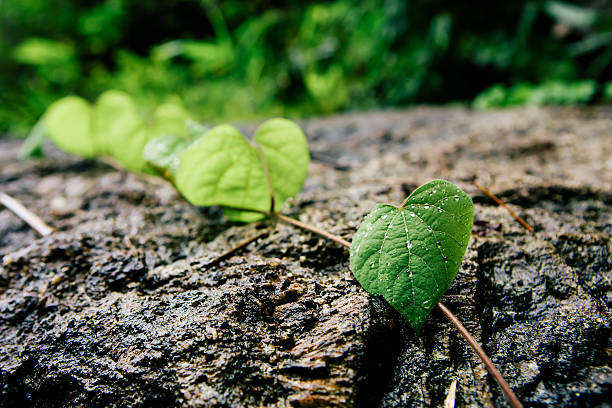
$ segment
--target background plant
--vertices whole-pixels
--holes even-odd
[[[327,2],[303,1],[176,0],[164,2],[140,2],[133,0],[33,0],[0,2],[0,133],[25,134],[52,102],[71,93],[92,101],[105,90],[116,89],[129,93],[139,105],[151,108],[179,96],[198,121],[214,121],[271,116],[302,116],[365,108],[470,100],[493,85],[501,84],[475,105],[481,107],[552,103],[583,103],[610,97],[610,86],[602,86],[612,79],[612,20],[608,12],[591,7],[591,1],[573,5],[556,1],[472,2],[468,5],[447,0],[417,1],[334,0]],[[550,97],[552,84],[569,85],[568,96]],[[589,79],[588,92],[574,92],[572,83]],[[535,96],[526,96],[528,87],[535,91]]]

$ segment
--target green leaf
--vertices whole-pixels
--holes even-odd
[[[475,109],[482,110],[491,109],[499,107],[505,106],[508,94],[508,90],[504,86],[500,84],[496,84],[478,94],[473,102],[473,106]]]
[[[162,174],[167,171],[174,177],[178,168],[180,154],[188,147],[191,142],[184,138],[172,135],[162,135],[153,138],[147,142],[143,150],[143,157],[145,161],[155,169]]]
[[[446,180],[434,180],[416,189],[400,208],[385,204],[377,205],[365,219],[353,238],[350,253],[350,266],[357,280],[370,294],[382,296],[407,319],[415,331],[419,332],[431,310],[440,300],[455,278],[466,250],[473,226],[473,205],[470,197],[456,186]]]
[[[266,177],[263,164],[256,149],[249,145],[241,133],[234,127],[227,125],[220,125],[207,132],[204,136],[181,154],[180,162],[175,181],[178,189],[191,203],[200,206],[208,206],[217,205],[264,211],[269,210],[270,200],[266,183]]]
[[[227,208],[223,208],[223,212],[226,218],[232,221],[247,223],[254,222],[265,218],[265,215],[257,212],[246,211],[242,210],[236,210]]]
[[[151,132],[153,137],[165,134],[177,136],[184,139],[187,138],[186,123],[189,119],[189,115],[182,106],[174,103],[166,103],[157,107],[154,113],[154,124]]]
[[[274,210],[279,211],[287,199],[294,196],[300,191],[307,176],[309,160],[309,152],[306,139],[301,129],[294,122],[280,118],[275,118],[265,122],[256,130],[253,140],[254,144],[260,147],[268,167],[271,185],[274,195],[275,203]]]
[[[186,111],[180,106],[172,104],[166,104],[159,107],[156,111],[155,117],[156,125],[152,133],[159,134],[148,141],[143,150],[143,158],[156,172],[167,178],[174,179],[180,162],[179,158],[183,151],[187,149],[195,140],[203,136],[210,129],[203,125],[188,118]]]
[[[307,89],[320,107],[326,112],[332,112],[344,106],[350,100],[349,90],[346,84],[345,75],[340,65],[333,65],[324,73],[319,73],[315,71],[309,71],[304,77],[304,81]]]
[[[84,100],[78,97],[69,96],[61,99],[53,103],[47,110],[43,119],[45,124],[46,132],[49,137],[57,147],[71,154],[86,157],[95,157],[98,153],[100,149],[100,145],[94,136],[91,126],[92,118],[92,113],[89,104]]]
[[[146,130],[144,120],[139,116],[137,107],[131,97],[123,92],[111,90],[104,93],[99,97],[94,108],[93,132],[95,136],[101,143],[103,147],[97,155],[110,155],[116,159],[129,170],[137,172],[142,171],[144,164],[142,153],[144,146],[148,140],[149,136]]]
[[[270,189],[274,195],[274,211],[279,210],[287,199],[300,191],[307,174],[309,156],[306,138],[298,126],[292,122],[284,119],[272,119],[262,124],[256,132],[252,144],[248,143],[241,133],[234,126],[222,125],[213,128],[181,154],[180,162],[175,181],[177,187],[190,203],[201,206],[217,206],[232,207],[225,212],[229,219],[245,222],[253,221],[263,217],[256,212],[269,212],[271,205]]]
[[[28,38],[13,49],[13,59],[20,63],[32,65],[57,65],[66,64],[75,57],[75,51],[74,46],[66,43],[51,40],[43,38]]]

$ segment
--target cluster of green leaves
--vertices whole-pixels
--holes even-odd
[[[300,191],[307,175],[309,156],[307,141],[301,129],[294,122],[279,118],[266,121],[255,132],[250,144],[234,126],[222,125],[209,129],[189,120],[180,106],[168,104],[158,107],[153,113],[149,123],[140,115],[136,106],[129,96],[119,91],[104,92],[92,106],[80,98],[68,97],[55,102],[45,114],[40,126],[57,146],[70,153],[85,157],[112,156],[132,172],[152,172],[170,180],[190,203],[200,206],[221,206],[229,220],[251,222],[280,211],[285,201]],[[351,268],[356,278],[369,293],[382,296],[408,319],[412,327],[419,332],[429,313],[452,283],[459,268],[472,230],[473,206],[471,199],[455,185],[443,180],[435,180],[416,189],[400,208],[387,204],[377,205],[366,218],[353,238],[350,254]]]
[[[309,160],[307,141],[301,129],[291,121],[279,118],[266,121],[257,130],[249,143],[237,128],[229,125],[219,125],[210,129],[190,120],[184,110],[177,104],[160,105],[147,119],[127,94],[119,91],[108,91],[100,96],[93,105],[78,97],[66,97],[52,104],[37,127],[36,135],[45,134],[60,148],[70,153],[85,157],[111,156],[131,171],[153,173],[170,180],[189,202],[198,206],[221,206],[229,220],[251,222],[279,212],[288,198],[295,196],[301,189],[307,175]],[[451,182],[435,180],[416,189],[399,208],[385,204],[376,206],[366,218],[353,238],[350,254],[351,268],[357,279],[368,292],[382,296],[408,319],[413,328],[418,332],[432,309],[452,283],[459,268],[469,240],[473,221],[473,205],[471,199]]]
[[[366,217],[353,238],[350,253],[351,268],[358,281],[370,294],[382,296],[407,319],[415,331],[419,332],[430,312],[434,308],[453,281],[460,267],[472,231],[474,210],[472,201],[461,189],[446,180],[435,180],[416,188],[400,208],[386,204],[377,205]]]
[[[299,127],[289,120],[277,118],[266,121],[257,130],[250,144],[234,126],[222,125],[209,129],[191,120],[181,105],[168,103],[159,106],[149,115],[144,115],[129,95],[114,89],[101,95],[93,105],[78,97],[66,97],[52,104],[37,127],[35,135],[46,134],[61,150],[83,157],[112,157],[130,171],[153,173],[171,180],[188,201],[195,205],[225,207],[226,216],[234,221],[250,222],[280,210],[286,200],[299,192],[306,178],[309,161],[309,152],[305,136]]]
[[[43,117],[44,128],[50,139],[60,148],[69,153],[85,157],[111,156],[129,170],[137,172],[145,171],[147,165],[143,156],[144,147],[153,138],[162,135],[171,135],[185,139],[187,135],[185,124],[189,116],[179,104],[164,104],[155,109],[149,119],[141,113],[131,97],[123,92],[112,90],[101,95],[93,106],[80,97],[68,97],[60,99],[51,105]]]
[[[68,94],[78,94],[90,100],[107,89],[123,90],[148,109],[180,97],[188,111],[197,113],[199,121],[255,118],[263,116],[302,116],[346,110],[422,102],[435,103],[470,99],[493,84],[543,83],[550,81],[570,82],[585,77],[602,84],[610,79],[612,21],[607,13],[554,1],[540,3],[522,0],[501,5],[485,1],[471,7],[447,0],[424,1],[376,0],[353,1],[345,0],[272,3],[263,0],[243,1],[185,0],[178,2],[141,2],[134,0],[83,2],[71,0],[0,1],[0,132],[24,133],[52,102]]]

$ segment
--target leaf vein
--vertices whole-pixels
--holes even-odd
[[[413,205],[422,207],[427,206],[433,207],[438,209],[441,211],[446,213],[457,221],[459,224],[467,229],[471,228],[470,227],[464,223],[452,213],[443,208],[437,206],[432,204],[422,204],[416,203],[418,204],[410,204]]]
[[[427,223],[417,214],[413,212],[418,219],[430,229],[431,229],[431,232],[434,232],[433,228]],[[441,248],[437,245],[436,246],[436,247],[442,258],[444,260],[445,255],[442,252]],[[447,275],[448,273],[448,268],[445,263],[445,271]],[[435,231],[438,232],[442,232],[440,231]]]

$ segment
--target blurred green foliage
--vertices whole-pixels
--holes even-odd
[[[536,106],[545,105],[579,105],[587,103],[591,101],[597,90],[597,84],[594,80],[566,81],[553,80],[536,85],[525,83],[520,83],[514,86],[506,87],[500,84],[495,85],[478,95],[473,102],[473,106],[478,109],[486,109],[524,105]]]
[[[131,0],[0,0],[0,133],[25,134],[52,102],[72,93],[93,101],[103,90],[118,89],[129,93],[139,105],[151,107],[180,99],[195,118],[206,122],[278,115],[295,117],[377,107],[388,107],[416,103],[440,103],[475,100],[474,106],[484,108],[519,104],[578,103],[611,98],[612,88],[604,83],[612,79],[612,14],[592,7],[590,2],[572,4],[555,1],[455,2],[448,0],[333,0],[324,2],[288,0],[166,0],[160,3]]]

